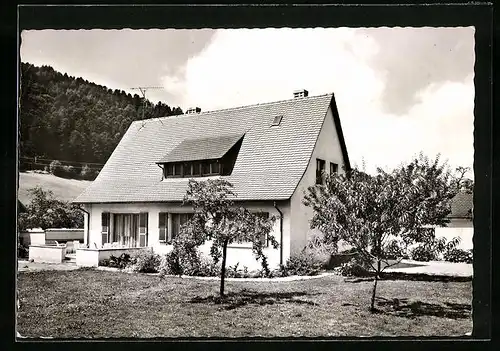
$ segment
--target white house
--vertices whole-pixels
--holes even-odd
[[[92,247],[100,248],[113,243],[129,247],[152,247],[155,252],[166,253],[171,249],[171,240],[178,234],[180,225],[187,220],[192,209],[182,205],[189,178],[204,179],[211,177],[223,177],[233,184],[238,199],[247,209],[266,212],[277,217],[272,235],[281,243],[279,249],[265,248],[271,268],[283,263],[292,255],[305,247],[310,230],[308,225],[313,211],[302,204],[304,189],[322,180],[321,173],[342,172],[350,166],[334,95],[308,96],[306,89],[294,93],[293,99],[207,112],[201,112],[199,108],[192,109],[183,115],[133,122],[96,179],[75,201],[87,212],[85,219],[85,243]],[[252,255],[250,243],[238,243],[228,247],[228,265],[238,263],[251,269],[261,267]],[[203,250],[208,250],[208,245],[204,245]]]
[[[448,241],[455,237],[459,237],[461,241],[458,247],[467,250],[473,248],[473,234],[474,230],[473,225],[473,194],[465,191],[461,191],[451,200],[451,214],[447,217],[451,220],[446,227],[435,227],[435,233],[436,237],[445,237]]]

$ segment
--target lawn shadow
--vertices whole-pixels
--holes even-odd
[[[409,318],[421,316],[434,316],[443,318],[460,319],[471,318],[471,304],[452,303],[446,302],[443,304],[428,303],[420,301],[409,301],[405,298],[400,298],[386,299],[382,297],[377,297],[377,306],[382,307],[376,312],[389,314]]]
[[[320,293],[292,292],[260,292],[243,289],[239,292],[229,292],[222,298],[219,296],[215,296],[211,295],[206,297],[202,297],[196,296],[189,301],[192,303],[211,303],[224,305],[225,310],[230,310],[250,304],[259,305],[268,305],[288,303],[314,305],[318,304],[314,302],[300,299],[296,297],[317,295]]]

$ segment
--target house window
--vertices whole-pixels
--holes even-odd
[[[179,163],[175,163],[174,165],[173,163],[173,176],[182,176],[182,167],[183,165]]]
[[[338,164],[331,162],[330,163],[330,174],[334,174],[338,172]]]
[[[212,164],[209,162],[203,162],[202,167],[202,174],[204,175],[208,175],[212,174],[211,167]]]
[[[165,167],[165,176],[173,176],[174,168],[174,164],[166,164]]]
[[[192,175],[193,167],[194,166],[190,163],[184,163],[183,166],[183,177],[190,176]]]
[[[171,244],[173,239],[174,239],[179,235],[182,225],[189,221],[192,217],[194,213],[159,213],[159,241],[164,243]],[[169,221],[171,222],[169,226]]]
[[[196,162],[192,164],[192,175],[195,176],[201,176],[201,164],[198,162]]]
[[[110,213],[104,212],[101,215],[101,220],[102,228],[101,232],[102,236],[102,245],[106,244],[104,243],[109,243],[110,221]]]
[[[171,214],[172,220],[172,233],[168,233],[169,235],[169,241],[173,240],[174,239],[179,235],[182,224],[183,225],[191,219],[193,215],[192,213],[173,213]]]
[[[142,231],[143,239],[145,239],[143,234],[147,234],[147,228],[144,226],[145,222],[147,223],[147,213],[139,214],[121,213],[123,214],[113,214],[114,221],[113,240],[124,246],[129,247],[137,247],[141,240],[139,232]],[[141,221],[140,217],[142,217],[142,227],[140,227]],[[144,220],[144,214],[146,217]]]
[[[219,172],[219,163],[217,162],[212,162],[211,164],[211,168],[210,173],[213,174],[218,174]]]
[[[165,164],[164,171],[165,177],[185,177],[214,175],[221,174],[223,169],[223,165],[219,160],[215,161],[204,161],[177,163],[169,163]]]
[[[261,243],[265,246],[263,247],[269,247],[269,239],[267,235],[262,235],[260,239]],[[267,212],[258,212],[253,214],[256,216],[266,219],[270,218],[269,217],[269,213]],[[251,243],[242,238],[236,238],[234,242],[242,244],[247,243]]]
[[[323,176],[325,169],[325,160],[320,159],[316,159],[317,163],[316,168],[316,184],[323,184]]]

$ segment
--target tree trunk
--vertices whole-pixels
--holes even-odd
[[[220,297],[224,297],[224,288],[225,278],[226,266],[226,262],[227,248],[228,242],[226,239],[223,244],[222,256],[221,273],[220,295]]]
[[[375,311],[375,301],[377,284],[379,279],[379,275],[381,270],[381,262],[382,261],[378,260],[377,265],[377,271],[375,275],[375,278],[372,292],[371,305],[370,309],[372,313],[373,312]]]

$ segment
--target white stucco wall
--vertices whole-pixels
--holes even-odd
[[[455,237],[460,237],[460,243],[458,247],[465,250],[472,249],[473,247],[473,235],[474,231],[473,224],[471,220],[458,219],[452,219],[449,224],[445,227],[435,227],[435,234],[436,238],[443,237],[447,240],[451,240]]]
[[[181,207],[180,204],[172,203],[138,203],[134,204],[94,204],[85,208],[90,212],[90,220],[88,224],[90,241],[90,248],[94,247],[94,242],[97,247],[101,247],[101,216],[102,212],[118,213],[131,213],[148,212],[148,246],[152,247],[156,253],[164,254],[168,252],[172,249],[172,245],[159,242],[159,213],[163,212],[178,213],[192,212],[189,207]],[[250,245],[240,244],[233,244],[228,249],[227,262],[228,266],[232,266],[239,262],[239,267],[247,266],[249,270],[261,268],[260,263],[255,260]],[[280,242],[280,230],[279,213],[274,207],[272,202],[263,202],[259,203],[251,202],[241,204],[249,210],[268,212],[278,218],[274,224],[272,235]],[[290,210],[289,201],[285,202],[281,201],[276,203],[283,213],[284,220],[283,225],[283,255],[285,263],[290,251],[289,231],[290,233]],[[269,265],[276,268],[279,265],[280,253],[279,249],[273,249],[272,246],[263,250],[268,258]],[[210,247],[210,243],[208,242],[199,249],[208,255]],[[84,228],[86,233],[87,227]]]
[[[338,163],[338,173],[344,173],[343,169],[344,161],[335,125],[331,108],[329,108],[323,125],[305,173],[291,199],[291,254],[300,252],[306,246],[309,235],[314,231],[310,229],[309,222],[313,215],[312,209],[303,205],[302,201],[304,196],[304,191],[310,186],[314,185],[316,181],[316,159],[318,158],[326,161],[325,169],[328,174],[330,171],[330,162]]]

